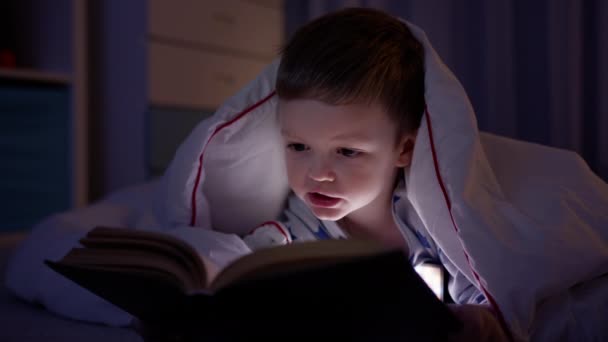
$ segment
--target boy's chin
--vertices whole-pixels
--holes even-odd
[[[337,221],[341,219],[347,215],[346,211],[335,208],[324,208],[310,207],[311,210],[315,216],[316,217],[321,220],[330,221]]]

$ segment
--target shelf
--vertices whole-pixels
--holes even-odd
[[[16,69],[0,68],[0,80],[30,81],[33,82],[62,84],[66,85],[70,83],[72,78],[67,74],[52,72],[42,71],[31,69],[18,68]]]

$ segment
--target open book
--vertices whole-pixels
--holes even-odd
[[[402,336],[442,336],[458,328],[459,323],[444,304],[440,301],[413,269],[403,251],[386,248],[374,242],[354,239],[313,241],[257,250],[238,259],[219,270],[185,241],[162,233],[120,228],[97,227],[80,240],[82,247],[74,248],[59,261],[44,261],[52,269],[145,322],[156,324],[170,324],[186,331],[196,330],[206,336],[235,340],[242,338],[246,330],[248,338],[255,336],[263,338],[280,337],[295,329],[301,334],[311,337],[319,333],[317,324],[321,323],[331,330],[322,335],[347,338],[368,336],[371,340],[379,334],[395,337]],[[358,322],[362,326],[349,326]],[[208,323],[200,328],[201,321]]]

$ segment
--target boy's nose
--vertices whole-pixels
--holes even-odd
[[[329,163],[322,161],[318,161],[313,163],[310,168],[308,174],[309,178],[317,182],[326,182],[324,181],[333,182],[336,177],[335,173],[329,165]]]

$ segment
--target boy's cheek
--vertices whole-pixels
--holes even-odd
[[[304,173],[304,169],[295,163],[293,162],[287,161],[286,165],[288,180],[289,185],[292,190],[297,191],[301,185],[303,181]]]
[[[295,175],[300,174],[304,174],[310,167],[313,161],[311,157],[308,156],[304,153],[300,154],[292,154],[286,157],[285,162],[287,169],[288,174],[293,174]]]

